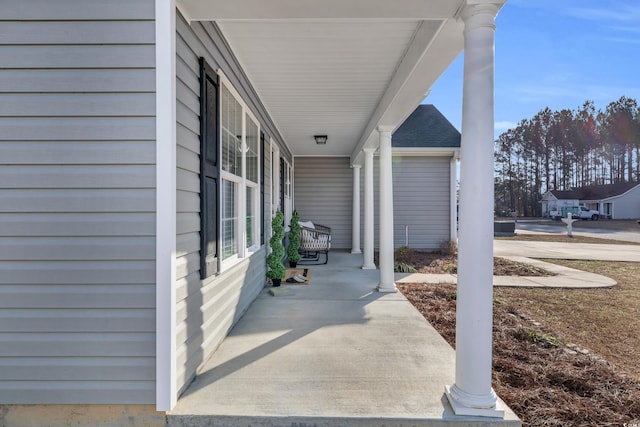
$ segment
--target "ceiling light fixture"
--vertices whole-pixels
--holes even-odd
[[[316,144],[321,145],[323,145],[327,143],[327,139],[328,139],[327,135],[314,135],[314,137]]]

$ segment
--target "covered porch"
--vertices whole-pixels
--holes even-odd
[[[180,300],[180,307],[196,304],[184,321],[180,338],[187,360],[193,335],[207,344],[206,351],[191,358],[201,374],[182,396],[175,413],[197,394],[198,384],[215,383],[206,399],[209,410],[229,411],[238,402],[232,417],[258,410],[257,416],[320,416],[341,400],[347,418],[370,413],[385,419],[440,419],[452,411],[461,419],[478,416],[492,422],[506,416],[491,386],[493,187],[493,101],[494,19],[506,0],[407,0],[391,3],[386,0],[330,0],[319,2],[238,0],[234,1],[178,0],[165,16],[168,26],[177,25],[177,40],[166,39],[167,49],[158,43],[157,53],[170,52],[166,82],[177,87],[178,145],[193,141],[185,127],[206,123],[205,136],[223,134],[222,168],[217,169],[223,185],[220,210],[210,209],[211,203],[202,203],[199,214],[215,211],[229,228],[221,230],[229,257],[216,283],[242,290],[241,275],[263,276],[261,252],[250,252],[258,243],[254,237],[248,245],[244,235],[258,236],[257,221],[247,219],[246,213],[259,211],[267,224],[276,210],[284,210],[287,223],[296,195],[290,172],[300,157],[343,157],[352,169],[352,256],[344,265],[331,262],[326,271],[327,283],[296,290],[297,296],[273,300],[262,294],[208,363],[202,366],[215,347],[198,315],[205,311],[206,326],[217,331],[217,288],[207,293],[194,286],[191,299]],[[393,269],[394,225],[392,163],[392,134],[428,94],[431,86],[464,48],[465,54],[462,111],[457,354],[435,338],[431,329],[396,291]],[[170,355],[175,351],[175,275],[160,270],[157,277],[168,278],[158,285],[157,331],[170,331],[157,346],[158,410],[172,410],[180,386],[176,373],[183,365]],[[195,56],[201,59],[200,81],[209,82],[197,102],[187,86],[196,82],[192,77]],[[379,264],[374,266],[374,199],[378,201]],[[309,359],[288,356],[293,366],[281,362],[280,348],[313,356]],[[320,387],[309,368],[326,368],[328,381]],[[353,404],[352,382],[361,377],[361,404]],[[255,366],[271,367],[275,372],[267,379],[263,369],[244,377]],[[234,333],[241,336],[237,353],[224,350],[236,341]],[[302,399],[307,406],[295,411],[286,407]],[[220,82],[223,102],[217,102],[216,80]],[[374,193],[374,166],[378,168],[378,191]],[[217,183],[215,178],[205,178],[201,169],[198,181]],[[167,250],[176,236],[168,227]],[[231,298],[220,307],[229,310],[235,300]],[[234,323],[247,305],[232,314]],[[293,398],[307,390],[311,398]],[[175,166],[175,158],[167,155],[168,166]],[[201,117],[189,121],[199,106]],[[197,370],[183,370],[184,380]],[[158,94],[167,91],[158,79]],[[261,283],[251,278],[256,294]],[[167,223],[175,228],[175,220],[168,215]],[[262,183],[258,178],[258,166],[262,166]],[[160,239],[166,234],[159,221]],[[219,104],[224,113],[211,112]],[[367,393],[380,395],[370,402]],[[217,70],[205,65],[215,62]],[[165,267],[158,257],[158,269]]]
[[[443,384],[453,384],[455,359],[454,351],[405,298],[401,293],[381,293],[376,291],[378,276],[376,270],[362,270],[363,255],[336,252],[328,265],[312,266],[311,284],[286,286],[289,295],[272,297],[265,289],[183,395],[168,416],[169,426],[405,426],[470,426],[520,426],[517,417],[498,400],[498,408],[505,410],[504,419],[455,416],[445,396]]]

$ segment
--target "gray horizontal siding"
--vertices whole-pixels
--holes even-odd
[[[6,187],[18,189],[41,189],[48,188],[55,189],[84,188],[97,189],[104,188],[108,189],[119,188],[155,188],[155,167],[151,165],[111,165],[35,165],[9,166],[0,170],[0,179]]]
[[[0,69],[0,92],[10,92],[33,93],[45,92],[52,93],[78,93],[91,92],[95,94],[115,92],[138,92],[142,93],[155,91],[155,72],[152,68],[132,69],[128,68],[118,69],[26,69]]]
[[[450,240],[450,157],[404,157],[394,156],[393,168],[394,224],[394,241],[396,247],[406,245],[406,227],[408,227],[408,245],[413,248],[436,249],[440,247],[442,242]]]
[[[332,231],[332,248],[351,248],[352,200],[352,172],[348,157],[296,157],[294,172],[295,192],[294,207],[300,214],[302,220],[309,220],[330,227]]]
[[[4,360],[0,360],[0,380],[9,381],[19,381],[27,375],[35,375],[49,381],[77,381],[88,375],[95,375],[97,381],[111,381],[115,380],[134,381],[144,380],[154,373],[155,365],[145,358],[120,358],[115,364],[113,358],[103,357],[87,357],[83,358],[80,365],[76,360],[70,360],[63,358],[25,357],[5,365]]]
[[[155,112],[155,97],[154,93],[117,94],[96,93],[86,94],[76,93],[68,94],[52,93],[46,94],[22,93],[20,94],[0,94],[0,115],[5,116],[37,117],[44,116],[68,116],[72,117],[83,116],[114,116],[119,117],[123,115],[132,117],[139,116],[153,116]]]
[[[233,325],[245,311],[264,285],[266,270],[265,264],[266,250],[263,248],[238,264],[203,282],[200,278],[200,260],[199,256],[200,240],[200,180],[200,148],[199,57],[204,56],[212,69],[222,69],[258,118],[263,131],[268,128],[270,122],[262,120],[266,115],[259,102],[253,102],[253,95],[248,82],[235,63],[232,55],[226,50],[226,44],[212,24],[195,22],[189,25],[178,15],[176,48],[177,96],[177,248],[176,271],[176,310],[177,380],[180,391],[184,390],[201,366],[218,346]]]
[[[92,140],[96,141],[131,140],[155,140],[155,119],[151,117],[14,117],[12,118],[0,118],[0,128],[2,132],[0,136],[0,141],[55,141]]]
[[[394,155],[392,164],[393,182],[394,224],[394,246],[397,248],[406,245],[406,226],[410,228],[408,242],[410,247],[421,249],[435,250],[439,248],[442,242],[450,240],[450,157],[408,156]],[[374,161],[374,244],[377,249],[379,245],[379,157],[375,156]],[[364,227],[364,167],[361,171],[361,227]]]
[[[155,23],[151,20],[145,21],[68,21],[47,21],[38,23],[38,32],[34,32],[30,26],[20,21],[9,21],[3,23],[3,32],[0,40],[5,44],[18,43],[22,45],[62,45],[71,44],[75,45],[90,44],[154,44]]]
[[[8,165],[22,164],[37,165],[82,165],[91,164],[100,159],[100,165],[119,164],[153,165],[155,161],[155,141],[55,141],[45,140],[43,141],[3,141],[0,145],[4,162]]]
[[[9,237],[13,236],[34,237],[56,236],[60,237],[73,236],[151,236],[155,234],[154,213],[129,213],[116,215],[107,213],[92,213],[85,212],[81,213],[0,213],[0,236]]]
[[[0,200],[0,334],[0,402],[22,404],[155,403],[155,32],[153,0],[107,0],[99,2],[34,0],[27,2],[0,0],[0,64]]]
[[[0,286],[0,297],[2,309],[37,309],[41,308],[66,309],[81,309],[88,308],[111,309],[153,309],[155,305],[155,298],[153,294],[154,285],[150,284],[144,285],[128,284],[98,283],[94,280],[88,280],[77,284],[66,284],[62,285],[50,284],[34,284],[24,283]],[[6,362],[0,361],[0,366]],[[109,363],[117,363],[116,360]]]
[[[19,284],[49,284],[53,285],[64,284],[74,285],[111,284],[148,284],[155,283],[155,262],[149,261],[128,260],[124,261],[55,261],[28,260],[24,261],[0,261],[0,286]],[[30,298],[38,298],[38,295],[30,295]],[[127,299],[124,294],[121,299]]]
[[[0,200],[3,200],[2,213],[82,213],[105,212],[122,213],[153,212],[155,208],[155,191],[151,189],[131,189],[127,191],[122,189],[22,189],[18,191],[13,189],[0,189]]]
[[[102,0],[98,2],[88,2],[84,0],[69,0],[59,1],[54,5],[48,0],[31,0],[19,3],[19,7],[15,6],[16,2],[12,0],[0,0],[0,8],[3,20],[29,21],[52,20],[86,20],[90,21],[99,20],[116,20],[120,19],[133,20],[147,20],[153,18],[155,11],[155,3],[147,0]]]
[[[59,237],[22,237],[0,237],[0,258],[4,261],[20,261],[25,259],[41,261],[114,260],[127,260],[131,259],[146,260],[155,260],[155,237],[101,237],[66,237],[63,242]]]
[[[153,68],[155,64],[155,47],[151,45],[119,45],[115,46],[109,45],[79,45],[65,46],[57,45],[5,45],[0,47],[0,62],[6,68],[67,68],[71,65],[75,68]]]

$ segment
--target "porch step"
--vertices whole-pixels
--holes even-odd
[[[454,417],[450,415],[443,414],[443,418],[433,419],[401,419],[361,417],[357,418],[349,417],[303,417],[287,416],[279,417],[245,416],[193,415],[168,415],[168,427],[459,427],[522,427],[519,419],[504,419],[465,417]]]

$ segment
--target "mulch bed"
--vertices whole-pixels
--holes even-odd
[[[424,273],[437,274],[444,273],[457,274],[457,255],[453,254],[444,254],[440,252],[425,252],[416,250],[409,248],[401,248],[396,251],[395,258],[396,262],[399,262],[413,265],[418,273]],[[502,258],[496,257],[494,260],[494,275],[503,276],[552,276],[553,274],[542,269],[530,265],[515,262]]]
[[[524,426],[640,426],[640,383],[617,372],[612,365],[585,350],[566,344],[550,330],[544,330],[540,324],[519,314],[514,308],[496,301],[494,305],[493,385],[497,393],[522,420]],[[398,284],[399,288],[409,300],[451,345],[455,347],[455,311],[456,285]]]

